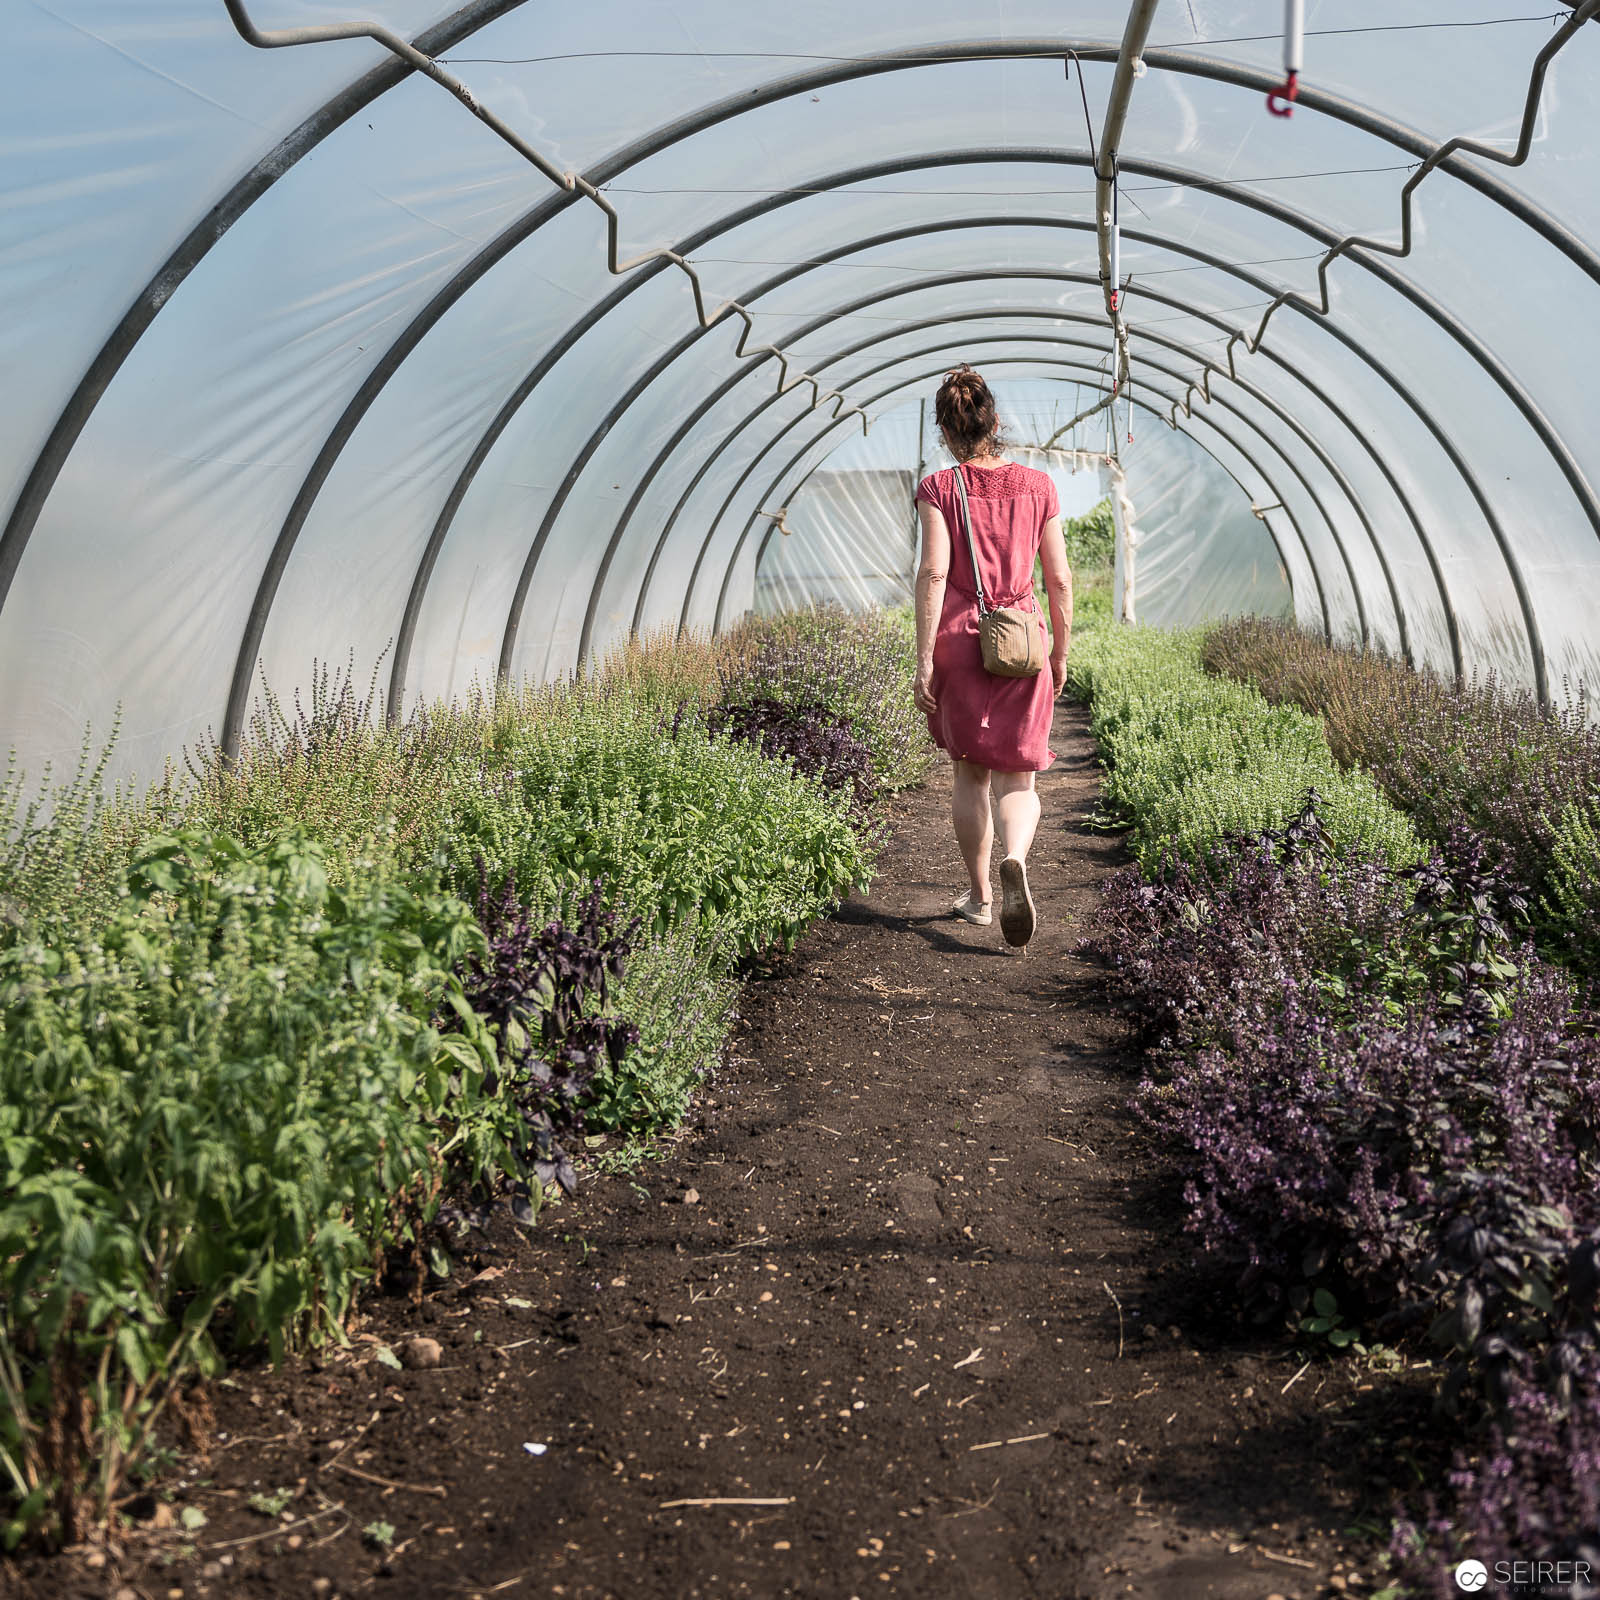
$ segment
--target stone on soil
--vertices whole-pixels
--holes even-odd
[[[424,1370],[436,1368],[441,1364],[442,1348],[438,1341],[424,1336],[416,1336],[404,1342],[400,1347],[400,1353],[404,1367],[414,1370]]]

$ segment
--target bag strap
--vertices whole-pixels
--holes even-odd
[[[968,495],[961,467],[958,462],[953,469],[958,490],[972,565],[977,602],[980,618],[988,615],[976,553]]]

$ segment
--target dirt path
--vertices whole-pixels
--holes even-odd
[[[1354,1364],[1300,1366],[1272,1342],[1252,1352],[1224,1333],[1207,1280],[1191,1273],[1173,1202],[1124,1109],[1132,1073],[1120,1024],[1069,947],[1120,847],[1085,828],[1099,777],[1080,711],[1062,708],[1032,877],[1045,920],[1026,958],[944,915],[960,875],[945,818],[948,772],[894,807],[895,834],[874,890],[810,936],[784,970],[749,986],[737,1053],[670,1162],[595,1181],[494,1273],[414,1307],[401,1299],[378,1307],[367,1326],[388,1343],[417,1332],[441,1341],[438,1371],[393,1371],[368,1343],[286,1373],[241,1373],[219,1395],[216,1446],[179,1501],[206,1511],[194,1555],[164,1566],[181,1534],[134,1540],[121,1571],[139,1595],[544,1595],[651,1600],[722,1596],[1228,1597],[1309,1596],[1343,1588],[1338,1535],[1360,1505],[1366,1418],[1383,1397]],[[276,1535],[244,1497],[280,1487],[298,1490]],[[360,1536],[373,1522],[393,1525],[388,1557]]]

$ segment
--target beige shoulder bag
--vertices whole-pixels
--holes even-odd
[[[1023,678],[1037,675],[1043,669],[1046,658],[1041,630],[1035,613],[1011,606],[989,608],[986,603],[977,559],[968,494],[959,463],[954,469],[972,564],[979,616],[979,636],[984,666],[990,674],[1010,678]]]

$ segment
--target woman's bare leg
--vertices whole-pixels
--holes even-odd
[[[993,808],[997,818],[1003,858],[1025,860],[1034,838],[1041,813],[1041,804],[1035,788],[1035,773],[1028,771],[1011,773],[995,772],[992,776],[995,799]]]
[[[994,809],[997,815],[1002,845],[1002,858],[999,869],[1001,896],[1000,926],[1004,938],[1014,947],[1026,947],[1036,928],[1036,911],[1027,880],[1025,861],[1040,819],[1040,806],[1032,772],[996,772],[992,775],[995,794]]]
[[[956,759],[953,763],[954,779],[952,814],[955,832],[970,879],[972,901],[987,905],[991,899],[989,872],[994,829],[989,790],[990,770],[974,763]]]

